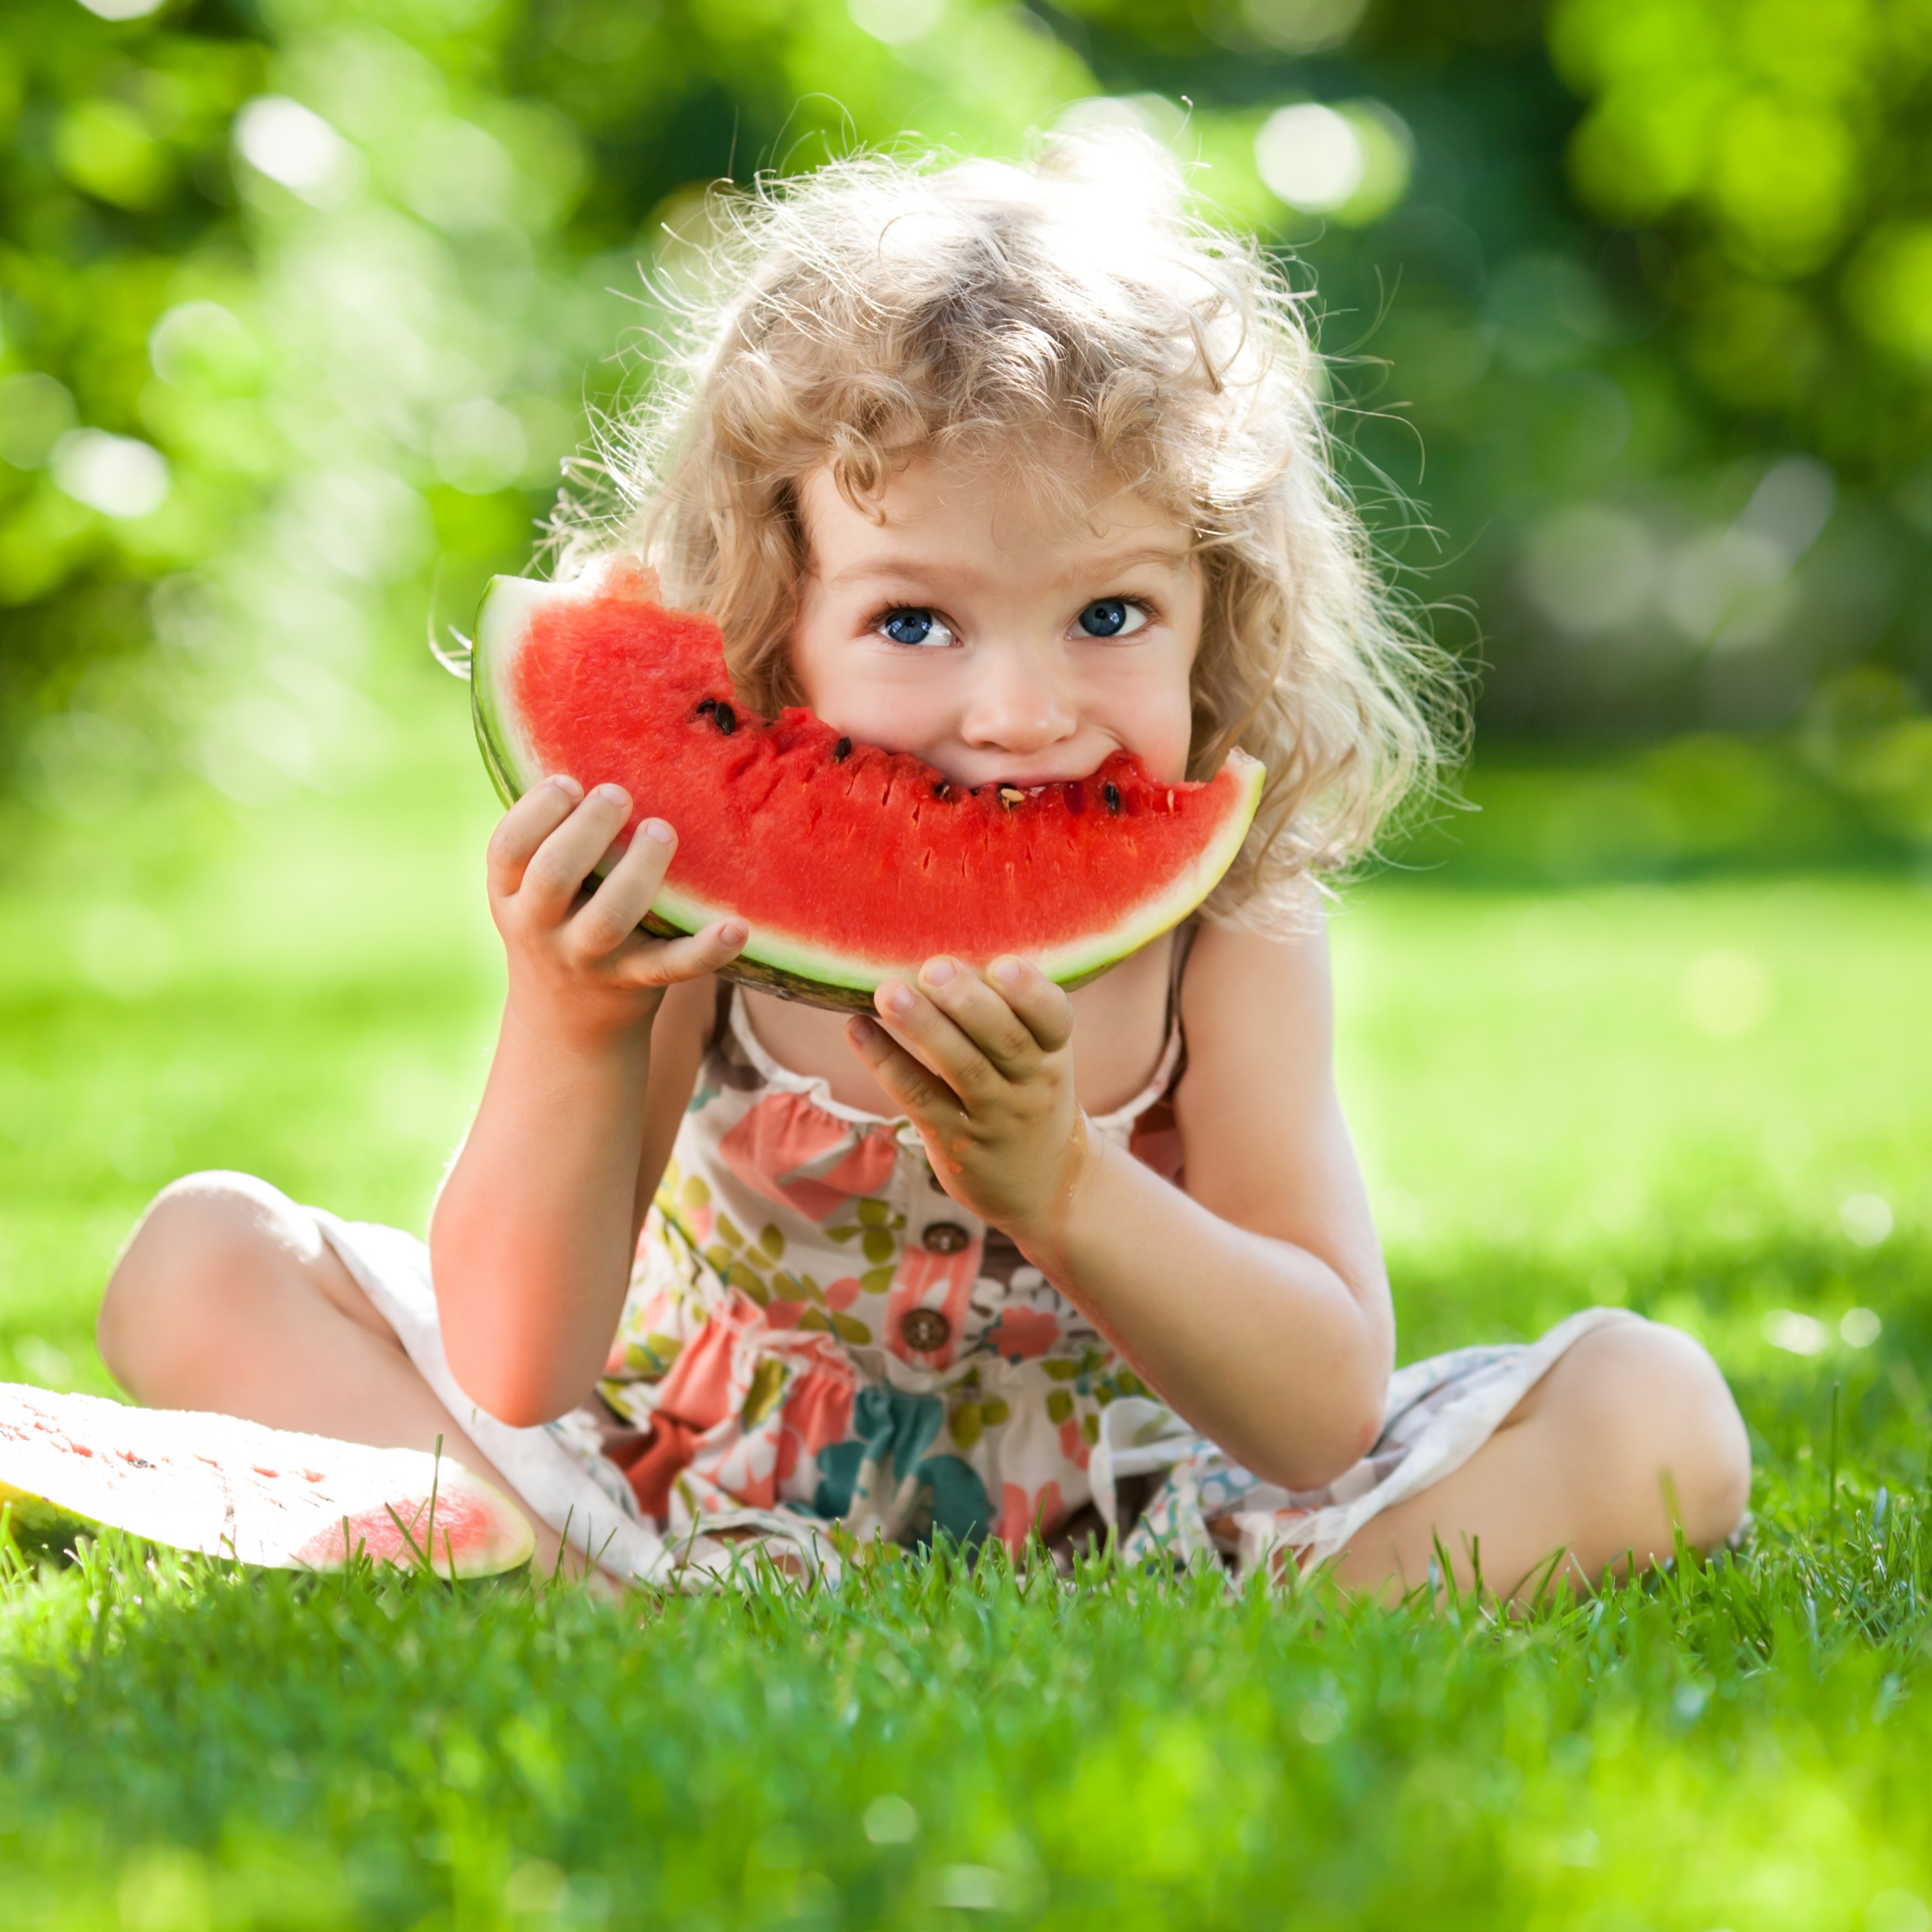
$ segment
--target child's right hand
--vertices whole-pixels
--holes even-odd
[[[577,781],[559,775],[537,784],[503,816],[488,843],[488,881],[492,914],[509,955],[509,1005],[522,1022],[574,1038],[596,1040],[649,1025],[668,985],[716,971],[736,955],[749,935],[740,921],[719,921],[692,937],[657,940],[638,930],[675,850],[675,833],[661,819],[645,820],[607,876],[586,896],[587,881],[628,821],[632,801],[620,786],[600,784],[586,795]]]

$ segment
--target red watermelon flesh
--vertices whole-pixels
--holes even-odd
[[[384,1450],[270,1428],[226,1416],[132,1408],[94,1397],[0,1384],[0,1502],[19,1540],[60,1549],[77,1534],[107,1526],[175,1547],[266,1567],[339,1570],[353,1551],[406,1569],[430,1561],[438,1575],[466,1578],[497,1574],[529,1563],[536,1543],[529,1519],[502,1492],[447,1459],[411,1450]]]
[[[507,801],[553,772],[624,786],[634,802],[629,831],[653,815],[675,827],[679,845],[650,922],[656,930],[692,931],[726,913],[743,919],[752,936],[732,975],[823,1005],[866,1007],[876,986],[943,951],[979,964],[1009,951],[1028,956],[1063,985],[1093,977],[1179,921],[1207,896],[1240,848],[1259,799],[1263,768],[1237,750],[1212,781],[1160,784],[1122,753],[1084,779],[1028,789],[958,787],[919,758],[855,743],[801,708],[767,722],[738,706],[725,668],[721,635],[708,618],[662,607],[650,573],[622,558],[567,586],[495,579],[478,615],[473,699],[483,753]]]

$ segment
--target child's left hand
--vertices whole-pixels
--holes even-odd
[[[992,962],[985,977],[943,954],[925,962],[915,988],[891,979],[875,995],[879,1022],[855,1018],[848,1035],[878,1082],[905,1111],[922,1135],[936,1176],[952,1198],[1026,1247],[1030,1235],[1046,1235],[1062,1213],[1087,1149],[1084,1118],[1074,1097],[1071,1050],[1072,1012],[1066,995],[1029,962],[1007,957]]]

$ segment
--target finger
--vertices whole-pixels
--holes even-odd
[[[526,865],[515,896],[541,917],[561,922],[589,875],[621,832],[630,813],[630,799],[621,787],[607,784],[592,789],[562,825],[546,838]]]
[[[748,929],[741,920],[727,920],[713,923],[694,935],[666,941],[639,938],[617,960],[615,976],[630,985],[641,988],[668,985],[718,971],[737,955],[749,938]]]
[[[875,992],[875,1009],[886,1031],[914,1058],[944,1081],[964,1101],[987,1099],[1005,1083],[978,1046],[923,994],[896,979],[887,979]]]
[[[848,1040],[887,1094],[919,1126],[940,1132],[956,1131],[966,1124],[966,1116],[955,1093],[895,1041],[874,1019],[855,1015],[847,1024]]]
[[[995,960],[988,968],[988,980],[1046,1053],[1057,1053],[1066,1046],[1073,1032],[1073,1016],[1069,995],[1030,961],[1011,954]]]
[[[583,797],[583,788],[575,779],[560,774],[532,787],[500,819],[491,837],[486,852],[486,874],[489,891],[495,896],[505,896],[517,891],[527,864],[543,843],[570,815]]]
[[[927,961],[919,973],[920,989],[979,1050],[999,1073],[1010,1080],[1024,1078],[1038,1069],[1041,1049],[1032,1031],[1000,992],[961,963],[941,954]]]
[[[601,957],[613,952],[637,930],[658,891],[676,846],[675,832],[666,821],[652,817],[637,828],[627,849],[583,906],[570,919],[567,930],[573,945],[587,957]]]

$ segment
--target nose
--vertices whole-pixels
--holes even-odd
[[[983,650],[972,690],[959,727],[962,742],[975,748],[1030,758],[1073,736],[1078,730],[1077,709],[1051,656],[1019,644],[993,643]]]

